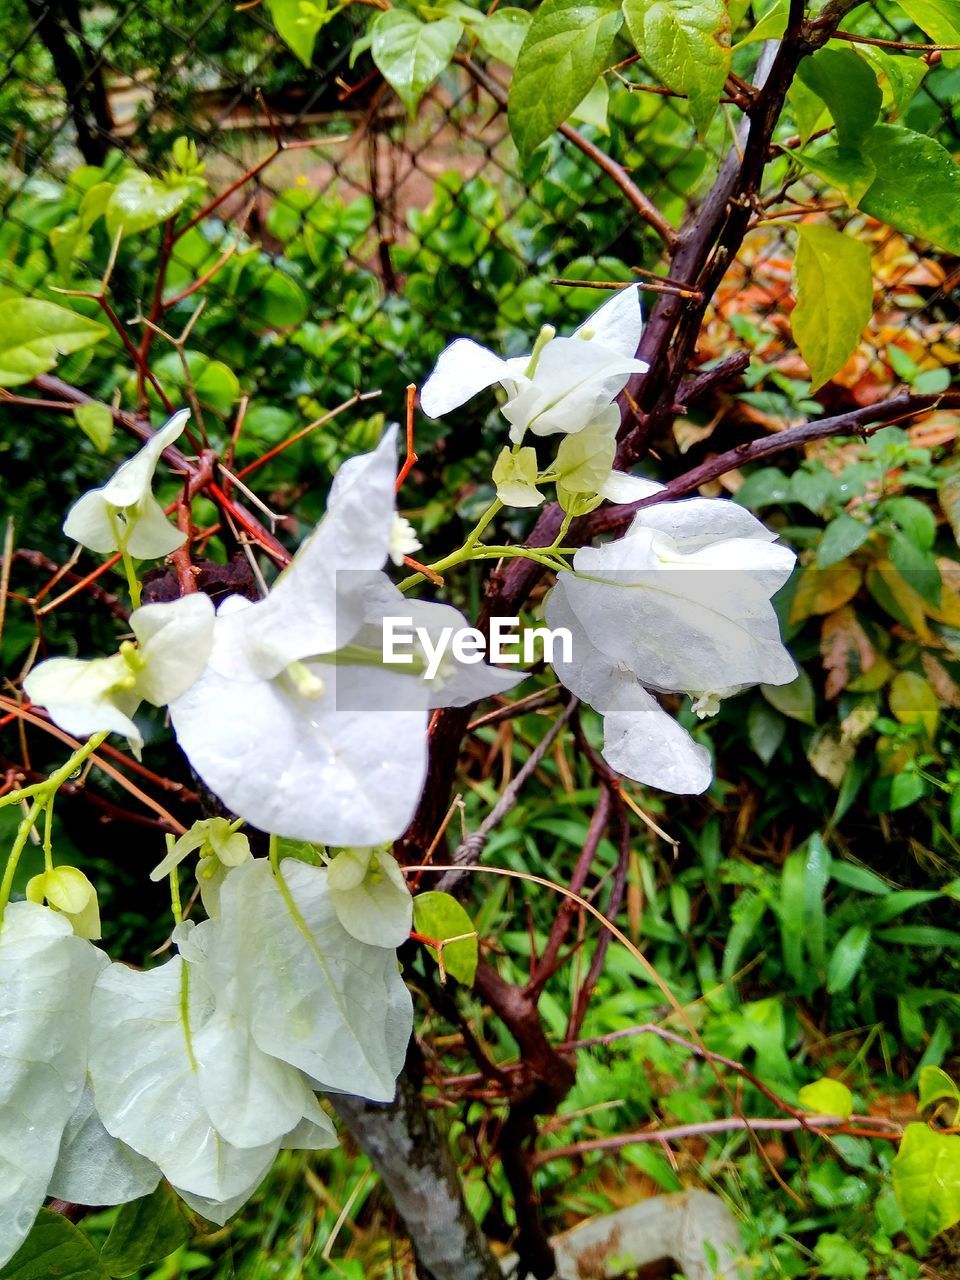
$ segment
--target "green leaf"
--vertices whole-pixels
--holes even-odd
[[[949,522],[956,541],[960,546],[960,457],[955,456],[945,460],[937,469],[938,485],[937,492],[941,507]]]
[[[113,413],[108,405],[92,401],[74,407],[74,417],[83,432],[91,441],[99,453],[104,453],[109,446],[113,435]]]
[[[10,297],[0,301],[0,386],[9,387],[21,385],[56,366],[58,356],[72,353],[95,344],[107,336],[108,331],[105,326],[65,307],[37,299]]]
[[[93,1246],[79,1230],[63,1216],[48,1209],[41,1209],[28,1238],[10,1261],[0,1269],[0,1280],[78,1280],[107,1280],[107,1275]]]
[[[589,124],[605,135],[609,134],[608,116],[609,108],[609,89],[605,80],[601,75],[583,100],[572,114],[571,119],[578,122]]]
[[[891,1171],[894,1191],[908,1227],[920,1241],[925,1243],[960,1220],[960,1136],[940,1133],[921,1123],[914,1123],[907,1126]]]
[[[327,14],[325,3],[304,2],[304,0],[268,0],[270,13],[279,35],[304,65],[310,68],[317,34],[333,14]]]
[[[540,505],[545,500],[537,488],[538,468],[536,450],[532,447],[523,447],[514,453],[509,446],[504,446],[494,465],[492,475],[498,498],[506,507],[531,507]]]
[[[873,308],[873,283],[869,248],[860,240],[836,230],[829,224],[801,224],[797,229],[799,241],[794,265],[797,303],[792,314],[793,334],[811,375],[811,393],[820,388],[841,368],[857,348],[863,330],[870,320]]]
[[[520,50],[509,92],[508,116],[510,129],[521,156],[525,159],[575,111],[609,63],[614,40],[623,22],[623,15],[614,4],[595,0],[544,0],[535,14]]]
[[[737,49],[754,42],[778,39],[784,35],[788,18],[789,0],[775,0],[753,29],[739,41],[735,47]]]
[[[915,24],[929,36],[932,42],[939,44],[960,44],[960,11],[955,0],[897,0],[901,8]],[[944,65],[951,68],[960,64],[960,55],[955,51],[949,51],[942,54]]]
[[[953,254],[960,254],[960,171],[947,150],[932,138],[898,125],[876,125],[863,141],[864,155],[875,167],[877,176],[860,202],[860,208],[871,216],[901,232],[929,241]]]
[[[816,552],[817,565],[824,569],[846,558],[860,547],[869,537],[872,531],[870,525],[843,511],[826,526]]]
[[[450,63],[463,30],[462,22],[454,18],[445,18],[425,24],[409,11],[392,9],[380,14],[374,22],[371,50],[373,61],[400,98],[412,118],[423,95]]]
[[[795,77],[789,88],[787,97],[802,145],[805,147],[826,113],[826,106],[822,99],[801,81]]]
[[[847,1086],[840,1081],[829,1077],[825,1077],[802,1087],[798,1092],[798,1100],[801,1106],[815,1114],[826,1116],[839,1116],[847,1120],[853,1111],[853,1095]]]
[[[414,897],[414,923],[417,932],[440,943],[455,937],[459,940],[443,947],[443,967],[446,972],[465,987],[472,987],[478,962],[478,942],[472,921],[462,905],[450,895],[439,891],[427,891]],[[437,955],[435,948],[428,947],[432,954]]]
[[[777,710],[786,716],[812,726],[816,723],[815,714],[815,698],[813,686],[808,674],[802,668],[796,679],[789,684],[781,685],[761,685],[760,689],[765,699]]]
[[[874,70],[856,51],[848,48],[823,48],[801,62],[798,69],[799,79],[824,101],[836,125],[838,139],[841,149],[855,149],[878,119],[882,102],[882,95]]]
[[[925,550],[929,550],[933,547],[936,536],[936,517],[927,504],[909,496],[898,496],[887,499],[883,504],[883,513],[889,517],[915,545]]]
[[[693,120],[701,137],[705,134],[718,105],[730,67],[730,20],[725,5],[719,0],[624,0],[623,9],[633,43],[656,76],[669,88],[688,97]]]
[[[767,900],[753,890],[748,889],[737,899],[732,912],[732,926],[728,933],[722,961],[721,974],[725,982],[729,982],[737,970],[743,952],[753,936],[768,907]]]
[[[786,733],[786,725],[784,719],[765,702],[756,699],[749,708],[747,719],[748,734],[751,747],[764,764],[769,764],[776,754]]]
[[[113,188],[105,207],[105,221],[108,235],[112,241],[121,230],[124,236],[134,235],[158,225],[177,213],[192,193],[192,187],[183,185],[171,187],[136,169],[122,178]]]
[[[919,1077],[919,1108],[921,1112],[934,1105],[947,1100],[954,1105],[954,1113],[951,1123],[955,1126],[960,1115],[960,1090],[950,1076],[938,1066],[927,1065],[922,1068]]]
[[[476,28],[476,34],[481,45],[491,56],[503,62],[511,68],[515,66],[523,43],[531,22],[531,13],[521,9],[508,7],[498,9],[484,19]]]
[[[792,156],[804,167],[838,190],[853,208],[859,207],[863,197],[876,178],[876,169],[873,163],[857,152],[830,145],[814,150],[797,150]]]
[[[122,1206],[101,1251],[101,1262],[112,1277],[127,1277],[144,1266],[161,1261],[190,1239],[193,1233],[179,1199],[167,1183],[162,1181],[151,1195]]]
[[[830,995],[838,994],[848,988],[859,970],[870,942],[871,936],[869,928],[863,925],[853,925],[841,937],[830,958],[827,971],[827,990]]]
[[[884,106],[888,108],[894,118],[902,115],[913,99],[928,69],[928,65],[922,58],[889,53],[875,46],[864,45],[859,48],[860,55],[872,63],[878,75],[884,95]]]
[[[870,1262],[864,1254],[843,1236],[837,1233],[825,1233],[820,1235],[814,1247],[814,1251],[818,1264],[818,1274],[825,1277],[832,1277],[844,1280],[865,1280],[870,1271]]]

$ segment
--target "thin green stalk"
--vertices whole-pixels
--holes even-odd
[[[20,823],[9,855],[0,886],[0,925],[10,897],[18,864],[30,833],[42,809],[42,801],[38,799],[32,805]]]
[[[75,773],[80,766],[102,743],[108,735],[108,730],[93,735],[72,754],[63,766],[42,781],[10,792],[0,798],[0,808],[47,793],[51,796]]]

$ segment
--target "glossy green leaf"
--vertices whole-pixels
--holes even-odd
[[[802,669],[795,680],[785,685],[760,685],[761,692],[769,704],[784,715],[809,725],[815,725],[815,698],[813,686],[809,675]]]
[[[329,18],[325,2],[317,3],[313,0],[267,0],[270,14],[280,36],[306,67],[310,67],[317,34]]]
[[[450,63],[463,30],[461,22],[453,17],[425,23],[407,10],[391,9],[380,14],[374,22],[371,50],[373,61],[406,107],[412,118],[423,95]]]
[[[192,187],[185,185],[169,186],[140,170],[134,170],[122,178],[113,189],[105,205],[105,217],[107,232],[111,240],[121,232],[125,236],[134,235],[157,226],[177,213],[192,193]]]
[[[865,543],[872,532],[870,525],[845,512],[842,512],[827,525],[817,547],[816,555],[817,565],[824,569],[845,559]]]
[[[104,1269],[94,1247],[78,1228],[61,1215],[48,1209],[41,1209],[31,1232],[19,1250],[0,1271],[0,1280],[78,1280],[107,1280],[108,1273]]]
[[[811,375],[811,391],[816,391],[840,369],[857,348],[863,330],[870,320],[873,308],[873,284],[869,249],[860,239],[842,233],[827,223],[811,223],[798,226],[798,245],[794,267],[797,303],[792,314],[793,333]]]
[[[922,549],[929,550],[933,547],[936,536],[936,517],[928,505],[915,498],[901,495],[887,499],[883,504],[883,513],[894,521],[908,538]]]
[[[838,141],[842,149],[854,149],[878,119],[883,97],[874,70],[855,50],[848,48],[828,48],[819,50],[801,62],[798,69],[799,79],[825,103],[836,125]]]
[[[825,1077],[802,1087],[798,1092],[798,1100],[801,1106],[814,1114],[839,1116],[847,1120],[853,1111],[853,1096],[849,1088],[840,1081],[829,1077]]]
[[[571,118],[574,122],[589,124],[605,135],[609,134],[608,114],[609,110],[609,89],[606,81],[601,75],[591,89],[572,114]]]
[[[824,1277],[831,1277],[837,1280],[865,1280],[870,1271],[870,1262],[859,1249],[843,1236],[838,1233],[823,1233],[819,1237],[813,1250],[817,1261],[817,1274]]]
[[[784,718],[765,702],[760,700],[755,700],[750,707],[747,718],[747,728],[751,747],[764,764],[769,764],[776,754],[784,738],[786,731],[786,724]]]
[[[503,62],[508,66],[514,67],[531,22],[531,14],[525,10],[505,6],[496,10],[488,16],[475,28],[480,45],[493,57]]]
[[[623,22],[623,15],[615,5],[594,0],[544,0],[534,16],[520,50],[509,92],[508,118],[512,135],[522,157],[526,158],[575,111],[611,60],[613,42]]]
[[[876,177],[859,204],[871,216],[906,234],[926,240],[954,254],[960,254],[960,170],[947,150],[934,139],[898,125],[876,125],[863,141],[864,155],[876,168]]]
[[[703,136],[717,108],[730,67],[730,20],[725,5],[719,0],[624,0],[624,13],[633,43],[658,79],[675,92],[686,95],[697,130]]]
[[[92,401],[74,407],[74,416],[78,425],[100,454],[104,453],[109,446],[113,435],[113,415],[109,406],[99,402]]]
[[[922,1068],[919,1078],[919,1110],[923,1111],[930,1107],[945,1101],[951,1103],[950,1123],[955,1126],[960,1115],[960,1090],[950,1076],[938,1066],[929,1065]]]
[[[471,919],[461,904],[449,894],[437,891],[427,891],[414,897],[414,923],[416,931],[426,938],[441,942],[454,938],[459,939],[442,947],[444,971],[465,987],[472,987],[479,956],[478,940]],[[432,954],[437,955],[435,947],[428,947]]]
[[[960,1221],[960,1136],[940,1133],[923,1124],[915,1123],[907,1126],[891,1171],[894,1190],[908,1227],[920,1241],[927,1242],[935,1235]]]
[[[883,49],[875,46],[864,45],[859,47],[860,54],[872,64],[879,78],[884,97],[884,107],[889,109],[893,118],[901,116],[912,101],[929,68],[923,58],[887,52]]]
[[[101,1252],[101,1262],[112,1277],[130,1276],[146,1265],[161,1261],[191,1238],[192,1228],[179,1199],[167,1183],[161,1182],[151,1195],[122,1206]]]
[[[871,939],[870,929],[863,925],[853,925],[842,936],[831,954],[827,971],[827,992],[832,995],[840,993],[848,988],[859,971]]]
[[[852,208],[857,208],[877,176],[874,163],[855,150],[842,150],[832,144],[812,150],[798,150],[793,153],[793,158],[805,168],[818,176],[841,193]]]
[[[947,45],[960,43],[960,8],[955,0],[898,0],[899,5],[910,18],[934,43]],[[948,67],[960,66],[960,54],[956,51],[945,51],[942,55],[943,63]]]
[[[105,326],[65,307],[38,299],[10,297],[0,301],[0,386],[11,387],[25,383],[55,367],[58,356],[72,353],[95,344],[108,335]]]

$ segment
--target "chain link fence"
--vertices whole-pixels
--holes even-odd
[[[302,285],[307,309],[296,317],[294,340],[308,359],[342,362],[338,391],[382,381],[384,356],[408,380],[420,381],[443,343],[463,331],[508,347],[549,316],[546,287],[556,278],[622,281],[658,265],[659,245],[605,175],[569,141],[559,137],[521,167],[501,111],[460,67],[453,66],[429,93],[412,121],[364,54],[351,67],[350,50],[367,14],[361,5],[347,10],[321,32],[311,69],[304,68],[278,37],[265,7],[220,0],[188,7],[182,0],[125,0],[117,4],[67,0],[8,0],[0,76],[0,143],[5,221],[15,227],[21,197],[67,179],[80,163],[99,165],[117,148],[149,171],[161,172],[178,135],[195,141],[219,207],[201,228],[209,255],[255,244],[280,272],[264,290],[229,288],[215,272],[205,289],[264,329],[275,323],[282,276]],[[955,262],[855,217],[854,230],[871,242],[878,291],[875,316],[861,349],[836,380],[858,400],[878,395],[910,367],[954,369],[960,347]],[[704,148],[671,98],[643,92],[643,72],[634,66],[613,85],[608,138],[587,122],[585,130],[627,167],[638,186],[676,221],[709,184],[730,141],[730,119],[719,116]],[[791,241],[788,223],[775,222],[754,232],[716,301],[698,354],[709,361],[748,341],[760,361],[786,379],[806,376],[789,331]],[[908,111],[955,153],[960,145],[960,70],[932,67]],[[197,245],[186,238],[175,245],[172,265],[187,279],[199,269]],[[228,326],[198,334],[196,345],[213,359],[230,351]],[[559,306],[587,311],[602,296],[583,288],[564,290]],[[784,410],[761,391],[746,400],[748,414],[762,421]],[[133,281],[112,281],[132,321],[142,304]],[[337,345],[337,331],[348,314],[354,343],[349,360]],[[286,150],[256,172],[279,138],[309,144]],[[874,12],[877,34],[900,35],[878,9]],[[810,200],[814,189],[801,179],[790,193]]]

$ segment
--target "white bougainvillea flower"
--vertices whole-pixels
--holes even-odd
[[[554,663],[559,679],[606,717],[604,757],[625,775],[671,791],[701,791],[709,782],[708,758],[665,714],[645,690],[685,692],[697,700],[697,713],[712,713],[719,699],[755,683],[784,684],[796,678],[796,666],[782,643],[771,598],[791,574],[796,556],[747,511],[729,500],[694,499],[641,509],[623,539],[576,552],[573,572],[561,574],[546,606],[550,627],[569,626],[573,634],[572,661]]]
[[[100,554],[122,551],[137,559],[155,559],[167,556],[183,544],[186,535],[171,524],[152,492],[154,474],[162,452],[180,436],[190,415],[190,409],[183,409],[174,414],[135,455],[120,467],[106,485],[87,492],[71,507],[63,527],[67,537]]]
[[[611,405],[633,373],[646,371],[648,364],[635,358],[642,330],[638,285],[621,290],[581,325],[571,337],[555,337],[548,326],[531,355],[504,359],[469,339],[458,339],[442,352],[420,395],[421,408],[429,417],[442,417],[480,392],[499,383],[508,398],[500,409],[511,425],[510,438],[518,443],[528,430],[539,436],[580,431]]]
[[[336,846],[376,846],[398,838],[412,816],[425,777],[427,716],[433,706],[466,704],[513,686],[524,673],[499,671],[484,664],[445,668],[429,681],[422,678],[425,664],[385,665],[382,658],[384,614],[430,616],[435,626],[466,627],[464,616],[447,607],[407,602],[380,570],[387,557],[393,519],[395,434],[391,431],[375,453],[351,460],[338,474],[324,518],[267,597],[257,604],[232,596],[218,610],[209,664],[200,679],[169,708],[178,740],[196,772],[229,809],[261,829],[282,836]]]
[[[389,852],[383,849],[354,848],[342,850],[333,857],[328,867],[328,886],[330,897],[339,920],[348,933],[360,941],[373,945],[398,947],[407,939],[413,922],[412,898],[399,865]]]
[[[47,1189],[47,1196],[87,1206],[120,1205],[148,1195],[156,1188],[161,1176],[159,1168],[107,1132],[96,1110],[92,1087],[88,1080],[78,1105],[64,1131],[57,1164]]]
[[[208,948],[209,972],[219,998],[227,981],[241,991],[253,1039],[267,1053],[300,1070],[320,1086],[381,1101],[391,1101],[412,1028],[412,1001],[399,971],[394,947],[365,944],[350,934],[340,922],[330,893],[327,869],[288,858],[281,863],[279,882],[267,860],[256,859],[230,872],[221,893],[221,914]]]
[[[87,1042],[91,988],[107,958],[87,941],[75,936],[67,919],[47,908],[28,902],[7,904],[0,929],[0,1267],[7,1262],[25,1240],[46,1195],[57,1162],[64,1131],[80,1101],[87,1070]]]
[[[147,605],[131,613],[130,624],[138,643],[124,642],[118,655],[92,660],[56,657],[38,664],[25,679],[23,689],[34,704],[46,708],[54,722],[66,731],[81,737],[106,730],[123,735],[139,760],[144,740],[133,718],[142,700],[161,707],[183,694],[202,671],[211,650],[215,610],[208,597],[197,592],[174,601]]]

